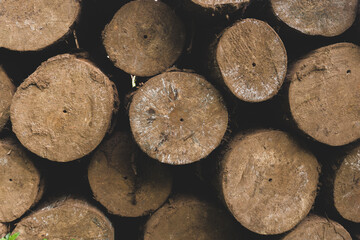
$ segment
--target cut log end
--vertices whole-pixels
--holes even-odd
[[[213,9],[215,10],[221,8],[227,7],[229,6],[233,8],[238,9],[250,3],[250,0],[208,0],[192,0],[192,2],[201,6],[201,7]]]
[[[292,28],[309,35],[319,35],[329,37],[340,35],[348,29],[354,22],[356,17],[358,2],[358,0],[324,0],[310,1],[288,0],[271,0],[272,7],[275,14],[279,19]]]
[[[216,51],[216,61],[224,83],[235,96],[244,101],[251,102],[259,102],[267,100],[276,95],[282,85],[286,75],[287,65],[287,56],[285,48],[280,38],[274,30],[266,23],[262,21],[254,19],[246,19],[236,23],[225,31],[219,40]]]
[[[66,162],[80,158],[94,150],[104,137],[110,126],[117,95],[114,85],[100,70],[86,60],[77,58],[71,55],[66,54],[54,57],[45,62],[28,78],[20,85],[14,96],[11,108],[11,119],[13,126],[13,130],[23,145],[35,154],[53,161]]]
[[[133,1],[125,5],[117,12],[112,20],[106,27],[103,33],[103,42],[109,58],[113,61],[115,66],[130,74],[138,76],[152,76],[162,72],[171,67],[181,54],[185,43],[185,29],[182,23],[171,8],[159,1],[151,1],[140,0]]]
[[[5,237],[5,236],[8,232],[8,227],[4,224],[0,223],[0,237]]]
[[[298,226],[282,239],[285,240],[305,240],[303,239],[312,240],[316,240],[320,237],[321,239],[342,240],[350,240],[352,239],[350,235],[343,226],[336,222],[319,216],[311,215],[303,220]]]
[[[227,110],[218,91],[202,77],[196,74],[180,72],[169,72],[157,76],[149,80],[134,96],[129,110],[131,128],[135,139],[144,152],[150,156],[164,163],[179,165],[192,163],[205,157],[213,151],[220,143],[227,129],[228,117]]]
[[[19,240],[38,239],[74,239],[78,240],[95,239],[103,239],[114,240],[114,230],[112,224],[106,217],[106,216],[97,209],[83,201],[70,199],[59,201],[33,213],[21,220],[16,226],[14,232],[20,232]]]
[[[145,227],[145,231],[144,240],[171,239],[175,240],[186,239],[205,239],[209,240],[224,239],[230,240],[241,239],[240,235],[239,228],[233,218],[227,214],[224,210],[216,207],[209,203],[198,200],[194,198],[186,197],[182,197],[169,204],[166,204],[151,216]]]
[[[334,184],[334,189],[333,193],[334,197],[334,203],[336,208],[340,214],[346,219],[355,222],[360,223],[360,146],[357,147],[345,157],[339,169],[336,173]]]
[[[289,90],[289,97],[290,109],[293,117],[300,129],[318,141],[333,146],[341,146],[352,142],[360,138],[360,68],[360,47],[350,43],[337,43],[317,50],[295,63],[289,70],[289,79],[291,82]]]
[[[10,107],[13,96],[15,92],[16,88],[1,66],[0,67],[0,117],[0,131],[2,130],[5,125],[8,121],[10,116]]]
[[[0,26],[0,47],[2,47],[18,51],[35,51],[46,47],[52,44],[61,38],[67,33],[78,17],[80,10],[80,4],[78,0],[52,0],[54,1],[40,0],[14,1],[10,0],[2,0],[0,3],[0,22],[2,23]]]
[[[220,177],[223,197],[229,209],[237,220],[244,226],[254,232],[261,234],[279,234],[288,231],[301,221],[309,212],[315,199],[320,168],[318,163],[315,157],[301,148],[297,143],[284,132],[272,130],[260,130],[255,132],[244,135],[238,135],[230,144],[229,149],[226,153],[222,163],[223,165]]]
[[[40,174],[39,172],[28,157],[24,149],[13,139],[0,140],[0,190],[2,194],[0,196],[0,222],[10,222],[19,218],[36,202],[39,191],[40,178]]]
[[[137,217],[149,214],[159,208],[167,199],[171,192],[172,186],[172,177],[168,168],[156,161],[148,158],[143,154],[141,154],[132,138],[130,134],[123,132],[118,132],[100,146],[93,156],[88,171],[88,176],[91,188],[95,197],[101,204],[105,206],[110,213],[126,217]]]

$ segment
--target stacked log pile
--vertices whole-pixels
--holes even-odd
[[[20,234],[16,239],[109,240],[157,240],[204,239],[211,240],[272,239],[276,240],[309,239],[360,239],[360,4],[358,0],[321,0],[317,1],[279,0],[130,0],[123,1],[35,0],[20,1],[0,0],[0,238],[8,234]]]

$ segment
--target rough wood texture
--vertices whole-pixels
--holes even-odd
[[[133,140],[130,133],[122,132],[118,132],[109,139],[102,143],[93,156],[88,171],[88,176],[91,188],[96,199],[107,208],[110,213],[126,217],[137,217],[146,215],[158,209],[167,199],[171,192],[172,186],[172,175],[167,167],[141,153]]]
[[[220,76],[229,90],[238,98],[244,101],[251,102],[259,102],[267,100],[277,94],[285,78],[287,69],[287,56],[285,48],[280,38],[274,30],[266,23],[262,21],[254,19],[246,19],[236,23],[225,31],[221,37],[217,45],[215,54],[216,62]]]
[[[40,173],[29,158],[26,153],[19,143],[12,139],[0,140],[0,193],[1,191],[0,200],[0,222],[10,222],[17,219],[23,215],[36,201],[38,199],[40,179]]]
[[[191,0],[192,2],[201,6],[205,8],[210,8],[215,10],[220,8],[229,7],[229,6],[233,8],[238,9],[249,4],[251,0]]]
[[[221,189],[226,204],[236,219],[245,227],[254,232],[261,234],[279,234],[288,231],[301,221],[309,212],[315,199],[317,188],[320,167],[315,157],[301,147],[287,134],[281,131],[269,130],[259,130],[255,132],[236,136],[230,144],[228,149],[223,158],[220,176]]]
[[[8,48],[8,49],[20,51],[35,51],[46,47],[52,44],[69,32],[69,28],[73,25],[79,14],[80,10],[80,4],[78,0],[54,0],[50,1],[46,0],[28,0],[24,1],[14,0],[0,0],[0,47]]]
[[[2,130],[5,125],[8,121],[10,116],[10,107],[13,96],[15,92],[16,88],[1,66],[0,67],[0,131]]]
[[[110,126],[115,104],[117,100],[117,92],[113,83],[97,68],[86,60],[77,58],[72,55],[65,54],[51,58],[45,62],[20,85],[14,96],[11,108],[11,119],[13,126],[13,130],[23,145],[36,154],[53,161],[66,162],[80,158],[94,150],[104,137]]]
[[[275,14],[279,19],[289,26],[305,34],[312,35],[320,35],[330,37],[339,35],[348,29],[352,25],[355,20],[357,11],[358,0],[305,0],[271,0],[272,7]]]
[[[336,222],[325,218],[314,215],[311,215],[306,218],[293,230],[287,235],[282,240],[321,240],[350,240],[352,239],[350,235],[346,230],[346,229]]]
[[[0,224],[0,237],[4,237],[8,232],[8,229],[6,225],[1,223]]]
[[[135,139],[144,152],[150,156],[164,163],[171,164],[188,164],[199,160],[205,157],[213,151],[220,143],[227,129],[228,115],[226,108],[218,91],[200,75],[182,72],[167,72],[152,78],[146,82],[144,86],[139,89],[134,96],[129,111],[131,128]]]
[[[333,45],[327,46],[316,50],[297,62],[290,68],[288,77],[291,82],[289,90],[289,100],[291,113],[299,128],[316,140],[332,146],[338,146],[347,144],[360,138],[360,67],[360,47],[350,43],[338,43]]]
[[[181,53],[185,43],[185,30],[181,21],[167,5],[159,1],[145,0],[137,0],[124,5],[115,15],[112,20],[106,27],[103,33],[103,42],[109,57],[115,66],[133,75],[140,76],[152,76],[162,72],[168,68],[177,60]]]
[[[104,214],[94,207],[81,200],[65,199],[49,205],[31,214],[20,221],[17,225],[13,232],[20,232],[19,240],[40,239],[57,239],[96,240],[101,239],[114,240],[114,230],[111,223]]]
[[[196,199],[192,197],[185,196],[180,197],[165,205],[152,215],[145,226],[144,240],[172,239],[173,240],[197,240],[201,239],[212,240],[238,240],[242,239],[239,231],[239,227],[230,215],[222,209],[207,202]]]
[[[346,219],[355,222],[360,222],[360,144],[355,149],[345,156],[342,163],[340,167],[337,171],[335,177],[333,194],[334,196],[334,204],[339,213]]]

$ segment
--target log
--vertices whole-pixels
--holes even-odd
[[[315,200],[318,182],[320,167],[315,157],[310,153],[304,149],[293,139],[286,133],[274,130],[258,130],[256,131],[237,135],[229,144],[228,149],[222,157],[219,177],[222,197],[230,211],[239,222],[245,227],[254,232],[266,235],[279,234],[287,231],[291,229],[303,219],[309,212]]]
[[[188,196],[178,196],[175,200],[165,205],[152,215],[146,224],[144,230],[144,240],[170,239],[174,240],[187,239],[199,239],[216,240],[220,239],[233,240],[246,239],[241,237],[240,227],[226,211],[208,202]]]
[[[4,237],[8,232],[8,227],[4,224],[0,223],[0,237]]]
[[[3,68],[0,65],[0,117],[0,131],[2,130],[8,121],[10,116],[10,107],[13,96],[15,92],[16,88],[9,77],[7,75]]]
[[[342,162],[338,170],[336,171],[335,176],[333,191],[334,203],[335,207],[342,217],[350,221],[360,223],[360,144],[355,148],[343,158]]]
[[[236,23],[232,26],[224,31],[217,44],[214,53],[214,65],[213,74],[217,79],[221,79],[227,88],[239,99],[248,102],[259,102],[267,100],[276,95],[283,83],[287,69],[287,56],[285,48],[280,38],[274,30],[265,22],[255,19],[245,19]]]
[[[239,9],[245,7],[249,4],[251,0],[190,0],[194,3],[204,8],[213,9],[213,10],[232,9]]]
[[[333,240],[350,240],[352,239],[350,235],[343,226],[336,222],[319,216],[313,215],[309,215],[311,216],[306,217],[302,222],[287,235],[282,240],[314,240],[321,239],[328,240],[326,239]]]
[[[31,151],[39,156],[53,161],[66,162],[81,158],[95,149],[104,137],[110,127],[113,114],[116,110],[117,94],[115,85],[96,67],[86,60],[78,58],[73,55],[65,54],[51,58],[44,63],[20,85],[14,96],[11,108],[11,119],[14,131],[22,144]]]
[[[130,105],[129,113],[131,129],[135,139],[141,149],[151,157],[164,163],[178,165],[192,163],[204,158],[214,150],[220,143],[226,131],[228,122],[228,113],[221,96],[217,90],[201,76],[196,74],[183,72],[167,72],[152,78],[145,83],[135,94]]]
[[[111,21],[105,28],[103,32],[103,42],[108,56],[115,66],[130,74],[138,76],[152,76],[160,73],[171,67],[181,54],[185,43],[185,29],[181,20],[177,17],[172,9],[165,4],[159,1],[147,0],[136,0],[124,5],[115,15]]]
[[[302,33],[309,35],[317,35],[329,37],[340,35],[344,32],[354,23],[357,12],[358,0],[324,0],[310,1],[288,0],[271,0],[272,9],[275,15],[288,26]]]
[[[40,186],[40,173],[31,160],[23,147],[13,139],[4,139],[0,141],[0,189],[1,193],[0,198],[0,222],[10,222],[19,218],[34,205],[39,198]]]
[[[0,26],[0,46],[1,47],[17,51],[34,51],[42,49],[54,43],[63,37],[69,32],[69,28],[74,24],[80,12],[80,2],[77,0],[52,0],[54,1],[40,0],[14,1],[10,0],[2,0],[0,3],[0,22],[2,23]]]
[[[289,89],[289,98],[290,110],[293,117],[299,128],[317,141],[333,146],[339,146],[347,144],[360,138],[360,96],[360,68],[358,67],[360,63],[360,47],[351,43],[339,43],[320,48],[310,53],[302,59],[293,64],[289,70],[289,80],[291,81]]]
[[[95,199],[105,206],[110,213],[124,217],[138,217],[150,214],[161,206],[166,201],[172,190],[172,175],[167,167],[154,160],[150,159],[140,152],[130,133],[124,132],[117,132],[112,137],[101,144],[92,157],[88,170],[88,179]]]
[[[78,240],[103,239],[114,240],[114,230],[112,225],[105,215],[96,208],[81,200],[67,199],[62,199],[30,214],[19,222],[13,232],[19,232],[20,234],[17,240],[40,239],[74,239]]]

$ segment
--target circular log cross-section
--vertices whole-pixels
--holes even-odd
[[[192,2],[201,6],[205,8],[215,9],[227,7],[229,6],[233,8],[238,9],[250,3],[251,0],[192,0]]]
[[[170,7],[160,1],[138,0],[124,5],[115,15],[112,20],[106,27],[103,33],[103,43],[110,59],[115,66],[130,74],[138,76],[152,76],[160,73],[171,67],[181,54],[185,43],[185,29],[183,24]]]
[[[347,144],[360,138],[360,67],[360,47],[350,43],[338,43],[333,45],[327,46],[316,50],[294,64],[289,70],[289,79],[291,82],[289,90],[289,101],[291,113],[299,128],[316,140],[323,143],[333,146],[339,146]]]
[[[0,141],[0,193],[1,191],[0,200],[0,222],[11,222],[21,217],[38,199],[37,199],[39,191],[40,177],[40,173],[28,157],[24,148],[18,143],[11,139],[9,139]]]
[[[236,219],[245,227],[254,232],[267,235],[272,234],[279,234],[288,231],[301,221],[309,212],[315,199],[320,168],[318,162],[314,156],[303,149],[291,138],[284,132],[272,130],[260,130],[253,133],[242,135],[238,135],[230,144],[229,149],[224,156],[220,176],[222,194],[226,204]]]
[[[104,137],[110,126],[117,94],[114,84],[96,67],[87,61],[68,54],[64,54],[52,58],[45,62],[19,86],[14,96],[11,108],[11,119],[13,126],[13,130],[23,145],[35,154],[53,161],[66,162],[80,158],[94,150]]]
[[[325,218],[314,215],[310,215],[312,216],[307,217],[294,229],[287,235],[282,240],[316,240],[320,239],[325,240],[350,240],[352,239],[350,235],[343,226],[336,222]]]
[[[333,194],[334,200],[334,204],[337,210],[341,216],[348,220],[355,222],[360,223],[360,144],[359,146],[349,153],[344,159],[340,167],[337,171],[335,177]]]
[[[284,46],[280,38],[274,30],[265,22],[255,19],[246,19],[236,23],[225,31],[218,42],[215,55],[216,61],[220,76],[229,90],[238,98],[244,101],[251,102],[259,102],[267,100],[276,95],[283,83],[287,69],[287,54]]]
[[[91,188],[96,200],[106,207],[110,213],[126,217],[137,217],[146,215],[158,209],[167,199],[171,192],[172,186],[172,177],[168,168],[155,160],[148,158],[145,154],[141,154],[136,144],[132,139],[131,134],[123,132],[118,132],[108,140],[102,143],[93,156],[88,169],[88,177]]]
[[[104,214],[94,207],[82,201],[78,200],[69,199],[60,201],[34,212],[20,221],[16,226],[13,232],[19,232],[20,234],[17,240],[42,239],[74,239],[78,240],[101,239],[114,240],[114,230],[111,223]]]
[[[167,72],[152,78],[146,82],[144,86],[139,89],[134,96],[129,111],[131,128],[135,139],[143,151],[147,153],[150,157],[157,159],[163,163],[179,165],[192,163],[205,157],[213,151],[220,143],[226,131],[228,122],[228,115],[226,107],[218,91],[200,75],[182,72]]]
[[[272,7],[275,14],[278,18],[290,27],[308,35],[319,35],[329,37],[340,35],[344,32],[354,23],[357,12],[358,0],[271,0]]]
[[[15,92],[16,88],[5,72],[1,66],[0,67],[0,131],[2,130],[5,125],[8,121],[10,116],[10,107],[13,96]]]
[[[197,240],[199,239],[214,240],[224,239],[229,240],[238,240],[242,239],[238,224],[233,219],[227,212],[209,203],[187,196],[179,198],[165,205],[152,215],[145,226],[144,240],[172,239],[173,240]]]
[[[24,1],[4,0],[0,0],[0,47],[2,47],[18,51],[32,51],[39,50],[48,46],[57,41],[69,32],[69,28],[75,23],[80,11],[80,2],[77,0],[54,0],[50,1],[46,0],[28,0]]]

